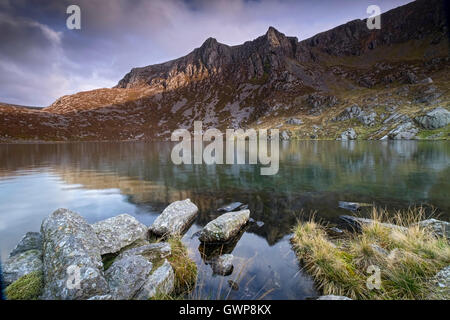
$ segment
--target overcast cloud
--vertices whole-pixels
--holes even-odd
[[[411,1],[408,0],[311,0],[298,1],[248,0],[191,1],[171,0],[53,0],[0,0],[0,101],[15,104],[46,106],[55,101],[59,96],[97,88],[114,86],[132,67],[143,66],[162,62],[185,55],[202,44],[205,39],[212,37],[225,44],[236,45],[255,38],[265,33],[270,25],[287,35],[305,39],[351,20],[367,18],[366,9],[370,4],[378,4],[383,12]],[[66,9],[72,3],[81,7],[81,30],[67,30],[66,25]]]

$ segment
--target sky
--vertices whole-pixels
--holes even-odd
[[[32,106],[48,106],[61,96],[94,89],[113,86],[134,67],[139,67],[163,62],[183,56],[200,46],[210,36],[225,44],[236,45],[265,34],[270,25],[288,36],[296,36],[301,40],[355,19],[365,19],[370,15],[366,12],[368,5],[378,5],[383,12],[412,1],[409,0],[216,0],[21,0],[0,0],[0,102]],[[68,29],[65,22],[69,17],[65,10],[72,4],[79,5],[81,12],[81,30]]]

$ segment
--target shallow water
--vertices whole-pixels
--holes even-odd
[[[310,277],[302,271],[289,244],[290,231],[302,212],[317,211],[317,217],[336,223],[337,217],[348,212],[338,208],[338,201],[359,201],[394,209],[423,204],[434,207],[448,221],[450,210],[450,144],[446,142],[418,142],[414,141],[394,142],[284,142],[280,144],[280,170],[276,176],[260,176],[260,167],[252,165],[187,165],[175,166],[170,162],[171,143],[89,143],[0,145],[0,246],[2,262],[26,231],[38,231],[43,218],[59,207],[64,207],[80,213],[91,223],[122,213],[129,213],[148,226],[166,206],[176,200],[190,198],[200,209],[198,218],[182,240],[188,245],[191,257],[197,262],[200,271],[198,287],[191,295],[198,298],[269,299],[304,299],[318,294]],[[194,233],[217,215],[216,208],[233,201],[248,203],[253,220],[265,223],[251,224],[236,243],[223,249],[235,256],[233,273],[226,277],[213,275],[210,266],[203,262],[199,250],[199,243]],[[238,282],[238,290],[231,289],[227,280]]]

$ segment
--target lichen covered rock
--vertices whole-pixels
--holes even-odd
[[[173,268],[167,260],[164,260],[163,264],[158,268],[149,276],[139,292],[137,294],[134,299],[142,300],[146,300],[151,298],[158,294],[165,295],[171,294],[174,289],[174,282],[175,280]]]
[[[173,202],[166,208],[164,210],[157,218],[150,228],[149,228],[152,233],[159,236],[182,235],[186,230],[188,226],[192,223],[195,218],[197,214],[198,210],[197,206],[190,201],[190,199],[185,199],[187,200]]]
[[[12,251],[11,250],[10,257],[11,257],[26,251],[31,250],[37,250],[41,251],[42,249],[42,239],[40,233],[36,232],[27,232]]]
[[[6,287],[23,276],[33,272],[42,272],[42,253],[40,250],[32,249],[15,255],[11,257],[4,263],[3,268],[3,279]]]
[[[227,242],[239,233],[240,229],[248,222],[250,214],[250,210],[241,210],[241,211],[225,213],[207,224],[203,229],[198,239],[203,242]]]
[[[148,230],[146,226],[138,221],[133,217],[127,214],[122,214],[96,223],[92,225],[92,226],[101,244],[100,251],[101,255],[118,252],[121,249],[140,239],[146,239]]]
[[[109,292],[109,288],[103,274],[103,266],[101,258],[101,244],[93,229],[82,216],[76,213],[66,209],[58,209],[43,221],[41,228],[41,232],[43,239],[43,260],[44,280],[45,284],[43,296],[44,299],[87,299],[93,296],[100,295],[104,295]]]

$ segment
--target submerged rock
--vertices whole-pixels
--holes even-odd
[[[159,236],[166,236],[178,234],[182,235],[186,230],[188,226],[192,223],[195,218],[197,214],[198,210],[197,206],[190,201],[190,199],[185,199],[187,200],[173,202],[159,215],[151,227],[149,228],[151,232]]]
[[[153,297],[157,294],[169,294],[173,292],[174,288],[174,282],[175,280],[173,268],[167,260],[164,260],[164,263],[151,274],[147,279],[140,290],[135,297],[135,299],[142,300],[147,300]]]
[[[146,239],[148,230],[146,226],[138,221],[133,217],[127,214],[122,214],[96,223],[92,225],[92,226],[101,244],[100,251],[101,255],[118,252],[121,249],[140,239]]]
[[[41,228],[41,232],[43,239],[43,259],[44,281],[45,284],[43,296],[44,299],[87,299],[94,296],[108,294],[109,288],[107,283],[103,275],[103,266],[101,258],[101,244],[93,229],[82,216],[76,213],[66,209],[58,209],[43,221]]]
[[[227,242],[239,233],[240,229],[248,222],[250,214],[250,210],[241,210],[241,211],[225,213],[207,224],[203,229],[199,238],[200,242]]]
[[[358,211],[361,207],[361,205],[359,203],[353,202],[339,201],[338,203],[338,207],[344,209],[354,211]]]
[[[230,212],[238,210],[243,206],[246,206],[243,203],[239,202],[234,202],[232,203],[231,203],[218,209],[217,211],[220,212]]]
[[[132,299],[145,283],[152,270],[152,263],[140,255],[131,255],[115,261],[105,273],[105,277],[108,282],[113,299],[124,300]]]
[[[17,254],[11,257],[4,263],[3,268],[3,280],[6,287],[23,276],[36,271],[42,272],[43,265],[42,262],[42,252],[39,250],[34,249],[26,251]]]
[[[12,251],[11,252],[9,256],[11,257],[26,251],[31,250],[37,250],[41,251],[42,249],[42,241],[41,234],[38,232],[27,232]]]
[[[234,258],[235,257],[231,254],[223,254],[223,255],[216,257],[214,257],[210,260],[208,262],[211,266],[213,273],[219,275],[226,276],[231,274],[234,268],[232,263]]]
[[[352,300],[352,299],[345,296],[328,295],[324,295],[326,296],[321,296],[316,300]]]

